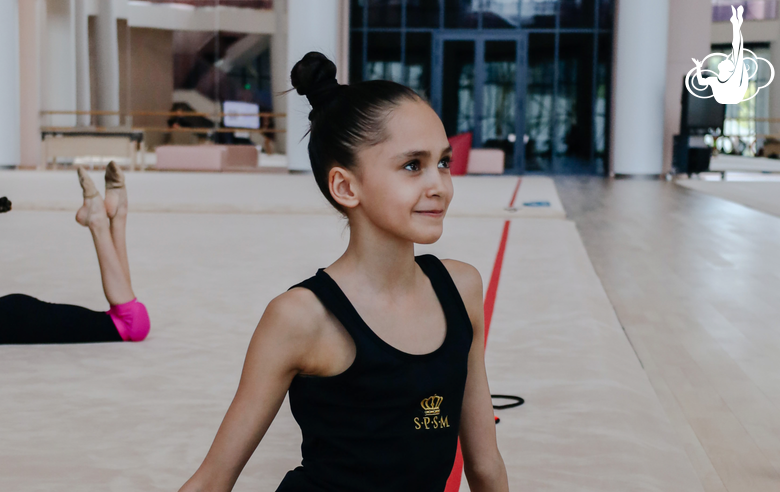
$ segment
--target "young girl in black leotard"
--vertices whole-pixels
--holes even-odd
[[[270,301],[250,343],[239,387],[205,460],[180,492],[231,490],[245,464],[264,435],[289,390],[291,409],[303,433],[302,465],[287,473],[277,491],[439,492],[444,489],[455,459],[458,436],[461,442],[466,474],[471,491],[507,492],[507,474],[497,446],[492,407],[484,363],[482,285],[478,271],[467,263],[414,254],[414,243],[429,244],[439,239],[453,190],[449,167],[451,152],[442,123],[431,107],[409,88],[389,81],[368,81],[345,86],[336,83],[336,66],[321,53],[309,53],[291,70],[292,85],[312,103],[309,155],[316,182],[331,204],[348,218],[351,233],[348,248],[335,262]]]

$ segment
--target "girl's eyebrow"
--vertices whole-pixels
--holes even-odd
[[[407,159],[412,158],[425,158],[430,157],[431,153],[426,150],[415,150],[396,155],[396,158],[403,158]],[[453,147],[449,146],[442,150],[441,154],[444,155],[444,154],[452,152],[452,148]]]

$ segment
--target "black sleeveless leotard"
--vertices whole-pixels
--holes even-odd
[[[443,344],[430,354],[416,355],[400,351],[382,340],[367,326],[336,282],[321,267],[314,276],[290,288],[301,286],[312,290],[327,309],[334,314],[352,337],[356,346],[356,359],[344,373],[330,377],[295,376],[289,389],[291,410],[302,431],[302,465],[287,473],[276,492],[439,492],[444,490],[454,462],[469,354],[473,333],[466,308],[445,266],[434,255],[426,254],[414,258],[430,280],[445,313],[447,330]]]

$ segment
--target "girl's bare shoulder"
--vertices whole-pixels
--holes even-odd
[[[481,275],[475,266],[462,261],[451,259],[442,259],[441,261],[447,269],[461,294],[477,291],[481,293],[483,284]]]
[[[302,287],[295,287],[273,298],[267,306],[260,324],[268,324],[269,328],[280,331],[287,337],[303,340],[315,338],[319,336],[328,318],[328,312],[314,293],[309,289]]]
[[[299,373],[320,376],[329,376],[344,371],[354,357],[355,349],[354,343],[344,328],[311,290],[303,287],[296,287],[279,295],[269,303],[255,333],[267,330],[275,334],[268,339],[277,351],[285,351],[291,366]]]
[[[477,313],[482,309],[483,295],[483,283],[481,275],[476,267],[468,263],[452,259],[442,259],[441,261],[444,265],[452,278],[470,315],[474,316]]]

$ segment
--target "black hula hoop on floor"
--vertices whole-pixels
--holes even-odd
[[[493,404],[493,409],[505,409],[517,407],[525,403],[524,399],[518,396],[508,395],[491,395],[491,399],[500,399],[509,400],[513,403],[509,403],[500,405]]]

